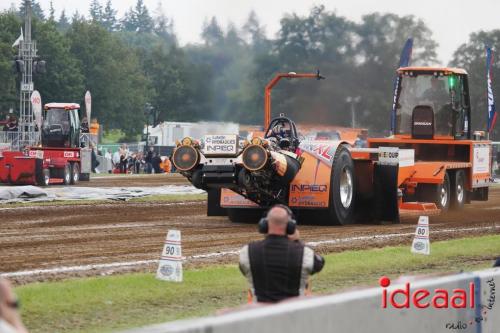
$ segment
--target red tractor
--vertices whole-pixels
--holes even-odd
[[[79,115],[80,105],[75,103],[49,103],[44,106],[43,115],[43,123],[41,127],[41,146],[26,147],[23,151],[4,151],[0,153],[0,182],[11,184],[46,186],[50,184],[75,184],[80,180],[89,180],[91,169],[91,149],[85,146],[85,133],[82,136]]]

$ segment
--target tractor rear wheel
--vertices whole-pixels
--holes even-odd
[[[333,161],[333,165],[331,171],[330,194],[330,199],[328,211],[329,219],[330,224],[346,225],[354,222],[355,183],[354,165],[350,154],[347,148],[341,145],[337,150]]]
[[[70,185],[71,183],[72,177],[71,166],[68,162],[64,167],[63,172],[63,179],[64,185]]]
[[[419,184],[417,188],[419,200],[425,202],[431,202],[436,204],[437,208],[441,210],[442,212],[446,212],[449,208],[451,199],[450,188],[450,179],[448,173],[445,173],[444,179],[442,184]]]
[[[79,164],[75,162],[76,163],[72,163],[71,172],[71,184],[76,184],[79,182],[80,176],[80,169]]]
[[[454,174],[452,178],[451,189],[451,200],[450,205],[452,209],[458,210],[462,209],[466,200],[465,181],[465,174],[464,170],[457,170]]]

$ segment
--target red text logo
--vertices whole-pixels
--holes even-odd
[[[386,289],[392,284],[388,277],[384,276],[379,279],[379,285],[383,288],[381,305],[383,309],[390,307],[400,309],[413,307],[421,309],[431,307],[438,309],[458,308],[475,308],[475,286],[473,282],[469,283],[468,289],[454,289],[450,292],[445,289],[437,289],[433,290],[423,289],[411,289],[408,281],[402,289],[396,289],[389,291]]]

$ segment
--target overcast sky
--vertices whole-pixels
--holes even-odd
[[[305,16],[314,4],[324,4],[328,10],[334,10],[339,14],[352,20],[359,21],[362,15],[373,12],[391,12],[401,15],[412,14],[423,19],[433,32],[433,37],[439,44],[438,54],[442,63],[447,64],[453,52],[459,45],[467,40],[470,33],[480,30],[500,29],[500,0],[349,0],[325,0],[321,1],[299,0],[143,0],[150,10],[154,12],[160,1],[166,15],[174,19],[175,25],[175,30],[182,45],[191,42],[199,42],[200,31],[205,19],[215,15],[224,26],[229,22],[233,22],[239,26],[244,22],[251,10],[255,11],[266,28],[268,36],[274,37],[279,28],[279,21],[283,14],[294,12]],[[53,0],[57,16],[63,8],[70,14],[77,10],[83,14],[88,15],[88,7],[91,0]],[[120,17],[129,8],[135,4],[136,0],[112,0],[113,5],[119,12]],[[8,9],[12,3],[17,4],[21,1],[7,0],[0,0],[0,9]],[[50,0],[38,0],[44,10],[48,12]],[[107,0],[101,0],[102,4]]]

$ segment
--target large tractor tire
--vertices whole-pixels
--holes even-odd
[[[436,204],[437,208],[444,212],[445,212],[449,209],[451,200],[450,185],[450,178],[447,172],[445,176],[442,184],[419,184],[417,188],[419,200],[425,202],[431,202]]]
[[[67,163],[62,170],[63,181],[64,185],[70,185],[71,183],[72,178],[71,165],[68,163]]]
[[[73,184],[73,185],[78,183],[80,179],[80,168],[79,164],[75,162],[71,164],[71,184]]]
[[[450,207],[455,210],[459,210],[462,209],[466,201],[465,178],[466,180],[465,171],[463,170],[458,170],[452,175],[451,190],[451,198]]]
[[[40,186],[48,186],[50,182],[50,170],[48,169],[43,169],[37,176],[37,185]]]
[[[337,150],[333,162],[333,166],[331,171],[330,194],[330,199],[328,211],[329,224],[346,225],[354,223],[355,184],[355,178],[354,165],[350,154],[347,148],[341,145]]]
[[[266,210],[259,208],[227,208],[227,214],[230,221],[234,223],[253,223],[257,224],[264,214]]]

